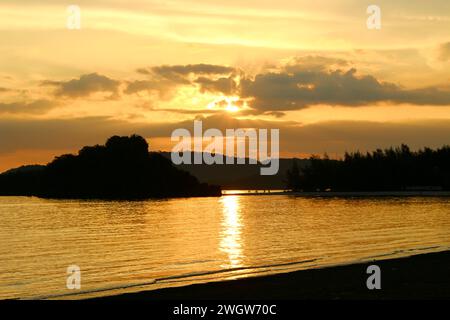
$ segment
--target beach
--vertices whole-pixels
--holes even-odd
[[[307,299],[450,299],[450,251],[422,254],[403,258],[399,258],[317,269],[305,270],[288,273],[234,280],[192,285],[181,287],[164,289],[97,298],[101,300],[246,300],[259,299],[284,300]],[[381,289],[369,290],[366,285],[367,278],[371,275],[366,273],[367,267],[374,264],[379,265],[381,272]]]

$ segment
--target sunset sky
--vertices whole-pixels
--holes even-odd
[[[56,0],[1,0],[0,5],[0,172],[19,165],[49,162],[55,155],[76,151],[82,146],[100,143],[113,134],[140,134],[147,138],[152,150],[171,150],[170,133],[177,128],[192,129],[193,119],[203,119],[205,127],[226,128],[280,128],[281,156],[305,156],[326,152],[335,158],[347,151],[366,150],[405,143],[417,149],[424,146],[437,147],[450,143],[450,0],[379,0],[375,2],[358,0],[323,1],[287,0],[78,0],[71,2]],[[376,3],[381,9],[381,30],[369,30],[366,25],[367,7]],[[76,4],[81,8],[81,30],[67,29],[67,5]]]

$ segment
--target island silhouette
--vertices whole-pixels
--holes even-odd
[[[156,152],[149,152],[149,145],[143,137],[134,134],[130,136],[114,136],[109,138],[104,145],[86,146],[79,150],[78,154],[65,154],[57,157],[45,166],[26,166],[10,170],[0,175],[0,195],[35,196],[46,198],[80,198],[113,199],[136,199],[175,197],[220,196],[222,189],[218,186],[199,182],[197,178],[185,171],[178,169],[167,158]]]

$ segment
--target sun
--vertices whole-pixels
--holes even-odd
[[[216,97],[213,102],[209,103],[207,107],[209,109],[216,109],[216,108],[224,110],[231,113],[235,113],[239,111],[240,111],[240,107],[235,104],[241,99],[237,96],[219,96],[221,97]]]
[[[236,105],[236,102],[238,102],[240,98],[236,96],[232,96],[230,97],[225,97],[226,105],[225,110],[232,113],[237,112],[241,109]]]

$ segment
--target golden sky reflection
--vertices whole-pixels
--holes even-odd
[[[229,264],[222,267],[237,268],[242,267],[243,250],[241,234],[242,234],[242,221],[240,209],[240,196],[227,196],[221,198],[220,202],[221,202],[223,214],[222,219],[222,229],[220,235],[221,238],[220,243],[220,250],[228,255]]]

